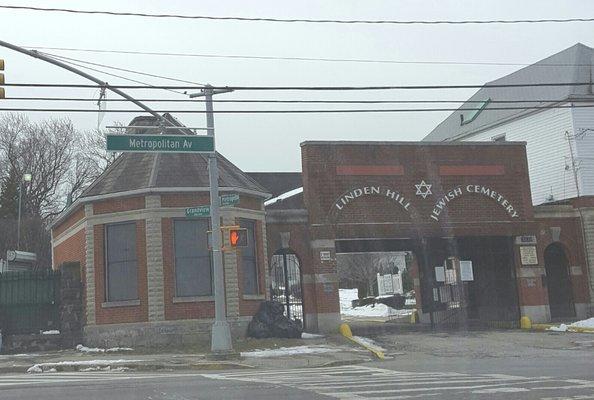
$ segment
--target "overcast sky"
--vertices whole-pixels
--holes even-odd
[[[160,52],[296,57],[380,59],[422,61],[532,63],[579,42],[594,46],[594,23],[431,26],[351,25],[190,20],[81,15],[41,12],[0,10],[1,39],[18,45]],[[53,53],[94,62],[213,85],[383,85],[482,84],[516,70],[522,66],[432,65],[225,59],[106,54],[46,50]],[[562,1],[556,0],[510,1],[406,0],[264,1],[43,1],[21,1],[2,4],[156,13],[169,13],[220,16],[296,18],[428,20],[515,19],[594,17],[594,2],[588,0]],[[445,112],[386,114],[217,115],[215,119],[218,150],[245,171],[300,171],[300,142],[307,140],[420,140],[449,113]],[[436,99],[465,100],[474,90],[400,91],[365,93],[245,92],[220,95],[218,99],[381,99],[385,100]],[[0,47],[0,58],[6,59],[6,82],[89,83],[83,79],[56,67]],[[96,89],[33,89],[9,87],[6,96],[46,96],[97,97]],[[217,109],[243,109],[332,108],[327,105],[306,105],[216,104]],[[28,106],[89,108],[95,104],[1,101],[5,107]],[[66,114],[80,130],[96,128],[97,113],[82,114]],[[185,98],[180,94],[152,90],[129,92],[140,97],[165,98]],[[150,103],[156,110],[203,108],[202,104]],[[179,114],[178,118],[188,126],[205,126],[203,115]],[[135,114],[106,114],[102,126],[118,121],[127,124]],[[172,84],[167,81],[110,71],[153,84]],[[92,72],[112,84],[130,84],[124,80]],[[31,119],[46,118],[53,114],[31,113]],[[133,108],[132,104],[126,105],[110,103],[108,108]],[[389,105],[384,108],[403,108],[399,105]]]

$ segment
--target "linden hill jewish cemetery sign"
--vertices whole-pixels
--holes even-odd
[[[123,134],[119,135],[109,134],[106,137],[106,147],[107,151],[123,152],[158,152],[181,153],[212,153],[214,150],[214,138],[210,136],[176,135],[143,135]]]
[[[363,186],[365,187],[355,188],[344,194],[335,202],[335,207],[337,210],[341,210],[348,204],[361,196],[376,195],[384,196],[393,200],[402,206],[408,212],[410,207],[410,202],[403,197],[399,192],[380,186]]]
[[[439,217],[442,212],[451,201],[466,194],[476,194],[488,197],[497,202],[502,207],[503,207],[511,218],[517,218],[519,215],[514,206],[500,193],[489,187],[480,185],[467,185],[465,186],[457,187],[450,190],[436,202],[430,215],[433,220],[439,221]]]
[[[501,206],[511,218],[518,218],[519,214],[517,210],[504,195],[487,186],[481,185],[467,185],[453,188],[439,198],[433,207],[429,215],[432,220],[436,221],[440,221],[440,216],[448,206],[450,202],[460,197],[467,195],[480,195],[491,199]],[[406,212],[411,212],[411,202],[395,189],[381,186],[361,186],[350,190],[339,197],[334,203],[333,212],[338,212],[342,210],[357,199],[364,196],[381,196],[386,197],[394,201],[402,207]],[[427,184],[423,183],[426,187],[425,191],[417,185],[417,194],[424,199],[429,195],[433,194],[431,191],[431,185]]]

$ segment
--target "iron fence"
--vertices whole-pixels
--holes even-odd
[[[39,333],[39,331],[60,329],[59,309],[60,297],[60,271],[46,270],[40,271],[6,272],[0,274],[0,329],[3,334],[16,334]]]

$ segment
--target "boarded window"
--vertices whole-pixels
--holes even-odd
[[[209,228],[208,220],[204,219],[198,220],[180,220],[174,221],[175,272],[176,292],[176,297],[199,296],[207,296],[212,295],[212,263],[207,241],[207,232]]]
[[[257,259],[256,252],[256,247],[255,222],[251,220],[246,220],[242,219],[240,222],[240,226],[247,229],[247,247],[241,249],[241,264],[243,279],[243,294],[259,294]]]
[[[138,300],[138,274],[136,244],[136,223],[131,223],[115,224],[106,226],[106,265],[107,283],[106,287],[107,301],[115,301]]]

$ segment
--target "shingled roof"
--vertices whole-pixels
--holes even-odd
[[[109,166],[105,172],[82,193],[79,199],[129,191],[147,189],[188,188],[209,187],[209,179],[207,167],[207,155],[197,154],[169,153],[123,153]],[[265,197],[269,197],[268,190],[253,179],[220,154],[217,153],[219,173],[219,188],[248,192]],[[154,117],[136,117],[129,126],[159,126],[158,120]],[[180,126],[180,130],[167,130],[167,134],[193,134],[168,113],[163,116],[176,125]],[[132,134],[159,134],[160,128],[150,129],[130,128],[127,133]]]
[[[544,106],[564,101],[584,99],[594,99],[593,90],[593,81],[594,49],[579,43],[571,47],[506,76],[488,83],[485,85],[496,85],[534,83],[591,83],[587,85],[545,86],[502,87],[496,88],[484,87],[480,89],[457,110],[450,115],[422,140],[429,141],[441,141],[452,140],[475,132],[534,111],[525,107]],[[464,110],[481,108],[481,102],[485,102],[483,111],[472,115],[473,111]],[[500,107],[520,108],[512,110],[491,110]],[[548,100],[536,104],[527,100]],[[494,103],[495,100],[499,101],[504,100],[510,103]],[[461,115],[466,121],[462,123]]]

